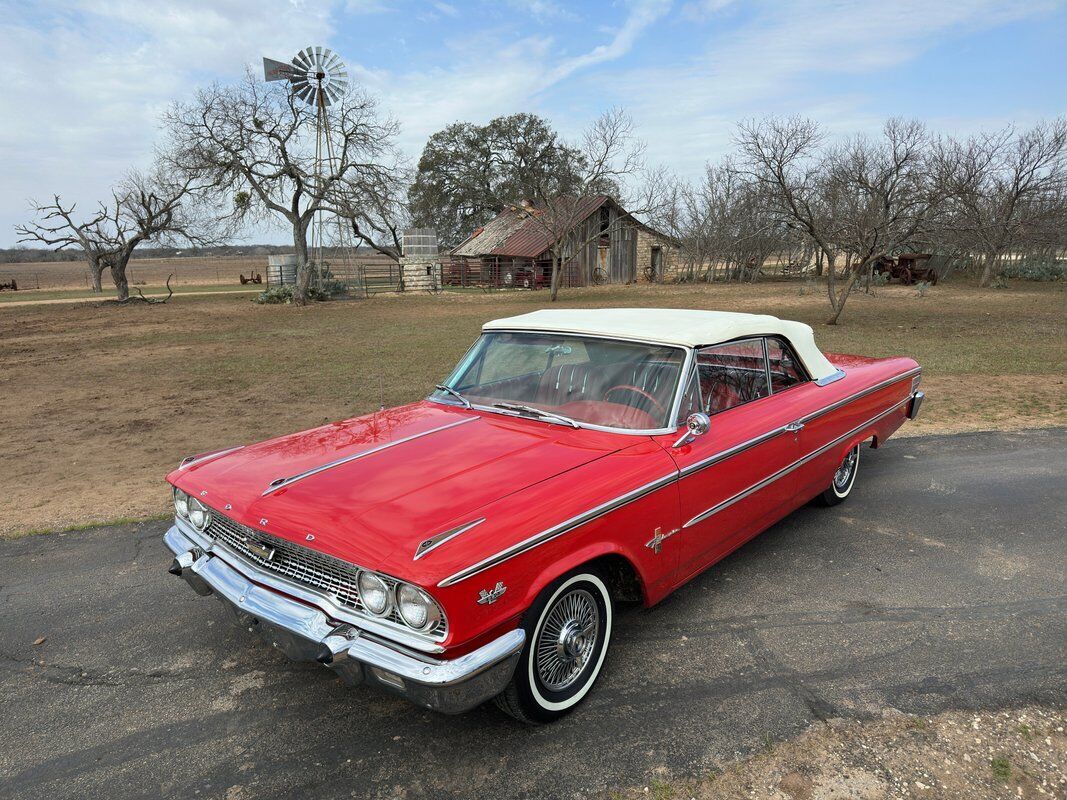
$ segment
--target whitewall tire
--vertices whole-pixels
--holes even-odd
[[[854,486],[859,466],[860,443],[857,443],[846,453],[842,461],[835,471],[831,479],[830,486],[817,498],[823,505],[830,506],[836,505],[848,498]]]
[[[570,712],[586,697],[601,672],[611,638],[613,619],[612,599],[603,577],[594,570],[581,568],[556,580],[541,593],[524,618],[527,640],[511,683],[496,700],[498,706],[512,716],[524,722],[536,724],[550,722]]]

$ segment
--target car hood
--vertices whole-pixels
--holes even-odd
[[[302,544],[368,568],[389,571],[411,560],[419,543],[429,537],[477,519],[479,509],[506,496],[596,460],[634,443],[633,437],[475,411],[425,401],[323,426],[204,458],[169,474],[168,481],[242,524]],[[272,481],[304,475],[295,480],[269,492]]]

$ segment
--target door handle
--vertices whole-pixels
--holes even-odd
[[[798,421],[794,421],[784,426],[785,431],[794,433],[798,432],[804,428],[804,423]]]

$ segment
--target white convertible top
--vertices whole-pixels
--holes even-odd
[[[812,328],[805,324],[768,315],[683,309],[643,308],[607,308],[603,309],[545,309],[522,315],[494,320],[484,324],[483,330],[523,330],[574,333],[689,347],[711,345],[754,335],[779,335],[789,341],[812,379],[819,380],[833,376],[837,371],[816,346]]]

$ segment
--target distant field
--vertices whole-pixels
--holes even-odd
[[[237,256],[233,257],[136,259],[130,262],[127,273],[131,284],[146,286],[163,286],[168,276],[173,273],[172,285],[234,284],[240,286],[239,274],[249,275],[253,270],[265,274],[267,261],[266,256]],[[0,284],[15,278],[21,290],[86,289],[90,287],[89,272],[83,261],[61,261],[0,264]],[[105,271],[103,279],[105,293],[113,286],[109,272]]]
[[[128,267],[127,274],[131,284],[146,287],[163,287],[168,276],[173,274],[172,286],[203,286],[207,284],[240,287],[239,276],[258,272],[266,278],[267,255],[248,256],[183,257],[132,259]],[[83,261],[57,261],[53,262],[16,262],[0,264],[0,284],[15,279],[20,291],[90,289],[88,268]],[[360,255],[355,262],[371,264],[389,263],[385,257]],[[105,294],[114,293],[110,272],[104,271],[103,288]],[[9,292],[2,292],[0,297],[7,296]]]
[[[169,499],[161,478],[186,454],[251,441],[421,398],[451,370],[486,320],[527,312],[548,304],[548,291],[399,296],[391,294],[305,307],[255,305],[247,294],[177,295],[167,305],[121,307],[107,303],[0,306],[0,461],[0,535],[166,513]],[[923,298],[913,287],[892,286],[851,298],[840,327],[822,326],[829,307],[824,294],[789,283],[610,286],[563,291],[560,306],[653,306],[766,312],[810,323],[825,350],[880,356],[907,353],[922,363],[927,400],[920,419],[904,428],[906,434],[1067,424],[1067,284],[1018,283],[1001,290],[983,290],[955,281],[931,288]]]

